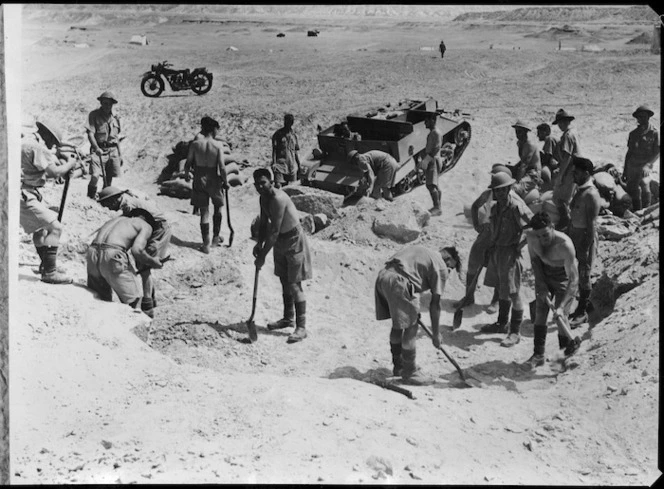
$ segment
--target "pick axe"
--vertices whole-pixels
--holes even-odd
[[[231,224],[230,212],[229,199],[228,192],[229,194],[229,188],[225,189],[225,196],[227,215],[227,220],[230,233],[228,244],[229,249],[232,245],[233,240],[234,236],[234,232],[233,228]]]
[[[572,333],[569,325],[566,318],[558,313],[555,305],[548,294],[544,297],[547,304],[552,311],[553,317],[557,325],[563,332],[567,336],[570,341],[573,341],[574,337]]]

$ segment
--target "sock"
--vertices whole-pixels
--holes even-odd
[[[153,298],[147,298],[143,297],[141,301],[141,310],[146,313],[149,317],[154,318],[154,303],[152,299]]]
[[[547,325],[539,325],[535,324],[534,327],[534,353],[540,355],[544,355],[547,332]]]
[[[512,315],[510,323],[510,333],[516,334],[520,334],[520,328],[523,318],[523,310],[518,310],[512,309]]]
[[[222,217],[221,213],[219,214],[213,214],[213,236],[219,236],[220,231],[221,227]]]
[[[294,298],[290,295],[282,294],[283,300],[284,309],[283,318],[292,321],[295,317],[295,305]]]
[[[200,225],[201,233],[203,240],[203,244],[209,244],[210,240],[209,232],[210,228],[210,224],[208,223],[201,223]]]
[[[56,261],[58,248],[57,246],[46,246],[44,250],[43,267],[43,274],[51,274],[56,273],[57,269]]]
[[[511,306],[511,302],[508,298],[507,300],[499,300],[499,310],[497,322],[502,325],[506,325],[508,321]]]
[[[40,259],[39,270],[40,274],[41,273],[43,272],[44,264],[44,259],[46,251],[46,246],[36,246],[36,250]]]
[[[403,364],[401,354],[402,356],[402,345],[399,343],[395,344],[390,342],[390,347],[392,356],[392,360],[394,368],[393,367],[393,372],[396,376],[398,372],[403,368]]]
[[[295,303],[296,319],[296,329],[305,329],[306,317],[306,301],[303,301]]]

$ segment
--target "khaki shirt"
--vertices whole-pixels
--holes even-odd
[[[505,206],[499,206],[497,202],[492,207],[490,213],[490,219],[492,234],[492,242],[497,246],[517,246],[521,240],[523,229],[525,225],[529,223],[533,214],[524,201],[511,191],[507,198],[507,202]]]
[[[448,276],[448,269],[440,253],[434,252],[423,246],[419,245],[412,245],[398,252],[389,259],[385,265],[394,268],[412,283],[417,294],[430,289],[432,294],[442,296]]]
[[[561,136],[557,149],[560,159],[557,160],[561,163],[564,152],[575,157],[580,155],[579,143],[578,138],[575,133],[571,129],[567,129]],[[571,172],[573,166],[570,158],[566,165],[561,164],[560,169],[560,179],[563,180],[566,173]]]
[[[629,133],[628,140],[628,151],[626,160],[627,166],[636,167],[641,167],[652,158],[659,153],[660,147],[659,136],[657,128],[653,125],[649,123],[647,128],[638,127]]]
[[[114,114],[106,115],[100,107],[90,112],[88,118],[88,123],[86,127],[86,130],[94,135],[95,139],[98,144],[117,144],[119,141],[119,134],[121,130],[120,119]]]
[[[55,154],[48,149],[37,135],[31,135],[24,138],[21,147],[21,181],[22,187],[44,187],[46,180],[45,170],[52,164],[57,164],[58,160]]]
[[[272,137],[272,142],[275,158],[274,169],[280,173],[288,175],[297,173],[297,152],[300,149],[297,136],[292,129],[288,130],[282,127],[275,132]]]

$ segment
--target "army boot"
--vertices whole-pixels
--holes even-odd
[[[501,342],[501,346],[506,347],[512,347],[520,342],[520,328],[523,318],[523,310],[514,310],[513,308],[510,324],[510,330],[508,336]]]
[[[401,376],[403,371],[402,351],[402,347],[401,343],[393,344],[395,343],[390,343],[390,347],[392,356],[393,370],[393,376]]]
[[[511,306],[511,302],[508,298],[507,300],[499,300],[499,307],[498,318],[495,323],[486,325],[481,327],[480,331],[483,333],[508,333],[507,325]]]
[[[200,226],[203,243],[200,249],[203,253],[208,254],[210,253],[210,234],[209,236],[210,227],[209,223],[204,223],[206,224],[201,223]]]
[[[307,337],[307,333],[305,328],[306,320],[306,301],[302,301],[295,304],[296,318],[296,328],[294,332],[287,338],[287,343],[295,343],[301,341]]]
[[[402,361],[403,365],[402,370],[402,380],[407,384],[419,386],[428,385],[434,383],[433,379],[427,377],[422,374],[419,367],[416,364],[416,350],[410,350],[402,349]]]
[[[215,247],[220,246],[223,242],[223,238],[219,236],[220,232],[221,225],[222,219],[222,214],[213,214],[213,225],[212,242],[212,246]]]
[[[74,281],[69,277],[57,270],[57,256],[58,246],[48,246],[44,251],[42,281],[51,284],[70,284]]]
[[[283,318],[275,322],[271,322],[267,324],[268,330],[275,330],[282,329],[295,326],[295,305],[293,297],[289,295],[283,294],[283,310],[284,308]]]

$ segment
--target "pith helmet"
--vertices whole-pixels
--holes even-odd
[[[356,150],[352,150],[347,154],[347,158],[349,162],[351,161],[359,155],[359,152]]]
[[[507,174],[502,172],[499,172],[492,175],[491,179],[491,183],[488,188],[493,189],[505,187],[511,185],[517,181]]]
[[[646,105],[641,105],[636,109],[632,115],[636,118],[639,113],[646,113],[650,117],[654,116],[654,112]]]
[[[560,121],[565,120],[570,120],[570,121],[575,119],[575,117],[571,115],[566,111],[563,109],[561,109],[557,111],[554,121],[552,123],[553,125],[557,125]]]
[[[49,132],[56,140],[58,145],[61,145],[63,141],[62,133],[58,127],[50,121],[44,120],[36,121],[37,128],[40,130],[45,130]]]
[[[98,203],[108,199],[124,193],[126,192],[126,190],[122,190],[116,187],[112,186],[107,186],[100,191],[98,199]]]
[[[512,173],[510,169],[506,166],[502,164],[494,164],[491,169],[490,174],[495,174],[500,172],[508,174],[511,178],[512,174]]]
[[[572,161],[573,166],[578,168],[591,174],[593,173],[594,169],[594,165],[592,161],[586,158],[575,156],[573,156]]]
[[[114,104],[118,103],[118,102],[113,93],[114,92],[109,91],[105,91],[97,98],[100,102],[103,99],[107,99],[111,100]]]
[[[531,131],[531,129],[527,123],[526,123],[521,120],[517,120],[512,126],[514,128],[522,128],[528,131]]]

